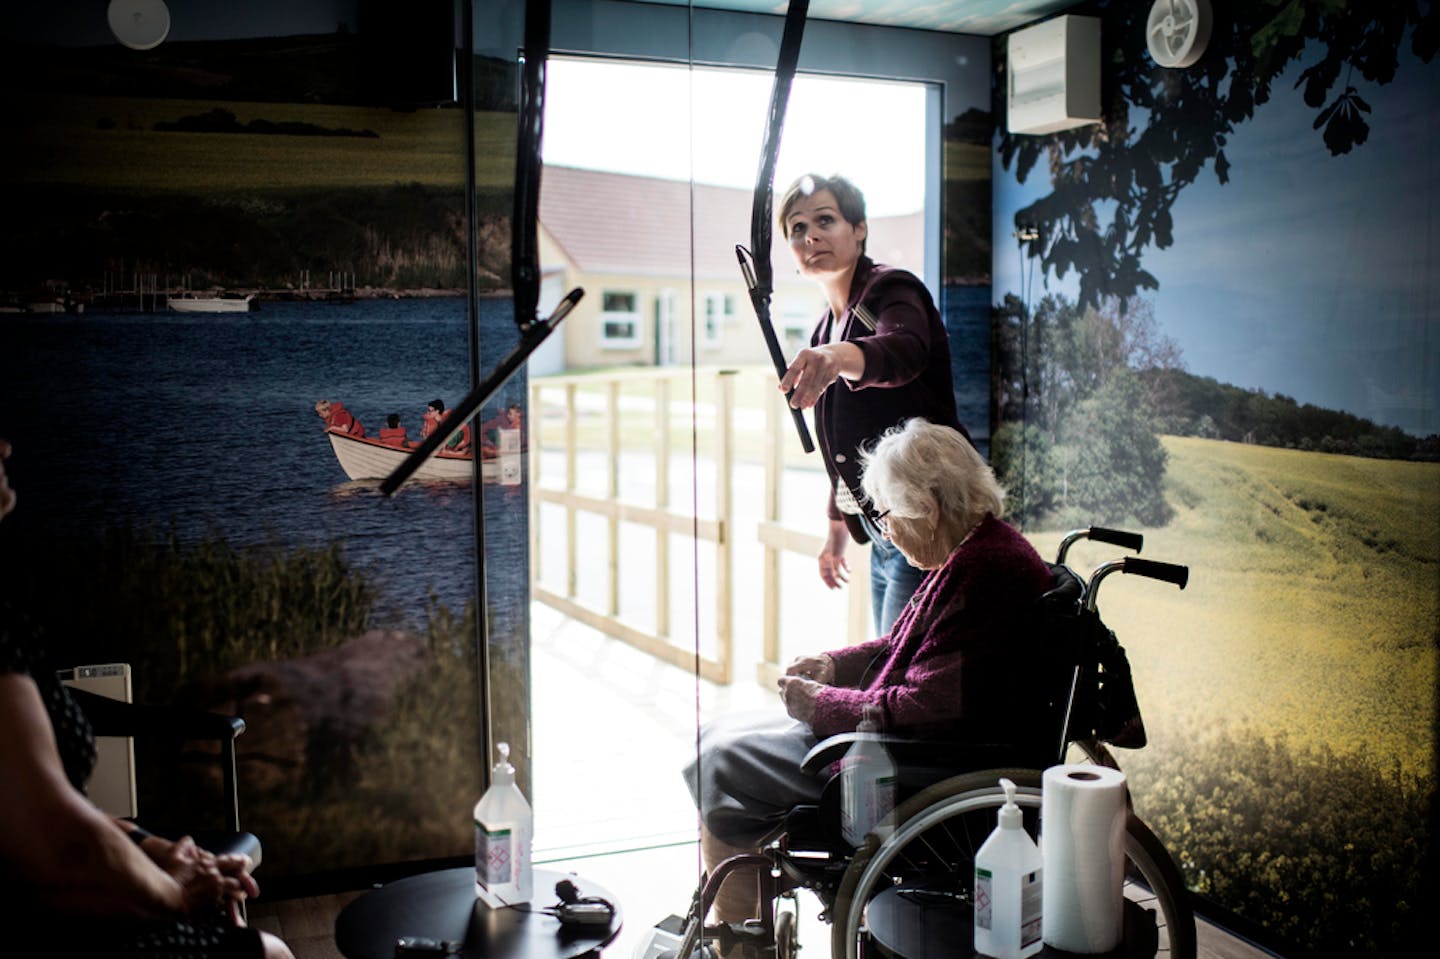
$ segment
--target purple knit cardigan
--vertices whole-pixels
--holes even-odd
[[[867,703],[883,708],[883,730],[891,732],[944,733],[961,731],[973,722],[990,720],[989,708],[1002,708],[1009,691],[1026,680],[1016,668],[1018,638],[1014,631],[1024,612],[1051,584],[1049,568],[1029,543],[1009,525],[988,515],[943,565],[928,574],[888,635],[865,643],[827,652],[837,666],[834,684],[817,693],[812,728],[819,738],[856,729]]]

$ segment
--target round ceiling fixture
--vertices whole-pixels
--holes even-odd
[[[108,21],[111,31],[119,42],[129,48],[139,50],[149,50],[155,48],[166,39],[170,28],[170,13],[164,0],[111,0],[107,12]]]
[[[1204,52],[1211,35],[1212,18],[1209,0],[1155,0],[1148,17],[1146,29],[1146,39],[1149,53],[1158,65],[1168,68],[1184,68],[1196,63]]]

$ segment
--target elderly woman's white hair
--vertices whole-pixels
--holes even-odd
[[[893,517],[914,519],[928,516],[931,496],[939,507],[939,530],[950,534],[952,549],[989,514],[1001,517],[1005,496],[991,469],[969,441],[953,428],[934,424],[922,418],[914,418],[884,433],[872,449],[862,455],[864,493],[882,510],[888,510]]]

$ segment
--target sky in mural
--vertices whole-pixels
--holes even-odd
[[[1148,249],[1142,264],[1159,282],[1159,290],[1146,292],[1161,328],[1178,342],[1189,371],[1240,386],[1282,393],[1302,402],[1346,411],[1423,436],[1440,431],[1440,261],[1435,174],[1440,91],[1434,70],[1406,55],[1392,83],[1360,91],[1372,106],[1370,139],[1347,154],[1332,157],[1293,85],[1302,67],[1297,65],[1275,83],[1273,100],[1229,137],[1230,182],[1222,186],[1209,171],[1183,192],[1173,206],[1175,243],[1167,250]],[[1013,233],[1016,211],[1049,191],[1042,167],[1023,185],[996,164],[995,296],[1021,291],[1019,254]],[[1050,291],[1076,296],[1076,277],[1031,276],[1024,274],[1032,301]]]

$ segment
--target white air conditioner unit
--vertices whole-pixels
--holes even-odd
[[[1010,133],[1047,134],[1100,121],[1100,20],[1095,17],[1064,15],[1012,33],[1008,36],[1007,59],[1007,126]]]

